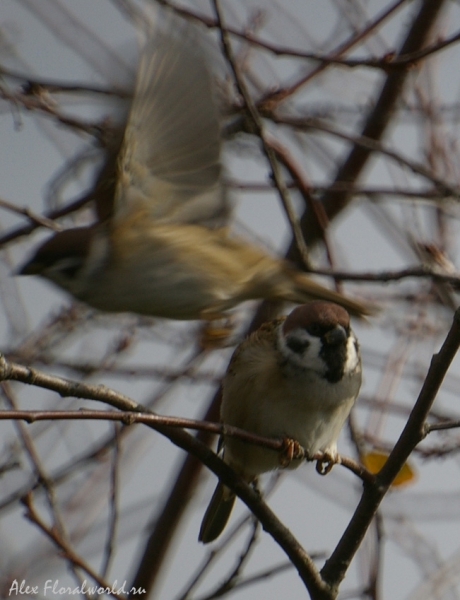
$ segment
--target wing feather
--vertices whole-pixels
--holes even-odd
[[[211,224],[222,225],[228,212],[226,196],[221,180],[220,145],[220,122],[211,73],[199,42],[197,29],[189,23],[184,24],[172,18],[166,31],[158,29],[146,43],[140,59],[133,101],[118,160],[118,174],[116,190],[116,218],[126,218],[127,213],[138,212],[158,221]]]

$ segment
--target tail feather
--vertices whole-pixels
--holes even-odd
[[[231,513],[235,500],[235,495],[219,481],[203,518],[198,538],[200,542],[206,544],[211,542],[217,538],[222,532],[226,525]]]
[[[310,301],[319,299],[336,303],[344,307],[352,316],[363,317],[377,313],[375,307],[367,305],[327,288],[311,279],[308,275],[294,268],[286,262],[263,257],[263,260],[256,263],[257,268],[252,271],[248,269],[248,277],[246,286],[241,295],[240,300],[260,298],[273,299],[281,299],[298,304],[303,304]]]
[[[292,296],[286,299],[296,303],[304,303],[316,299],[334,302],[344,307],[352,316],[363,317],[367,315],[372,315],[375,311],[370,307],[339,293],[329,289],[317,283],[301,272],[291,271],[291,276],[295,286],[292,292]]]

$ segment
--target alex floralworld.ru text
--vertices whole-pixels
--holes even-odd
[[[128,588],[126,580],[119,587],[117,580],[109,587],[88,584],[85,579],[81,585],[73,587],[61,585],[58,580],[46,580],[42,586],[36,585],[28,585],[25,580],[19,581],[15,579],[11,584],[9,591],[9,596],[26,595],[37,595],[41,594],[46,597],[56,595],[64,596],[75,595],[91,595],[114,594],[120,595],[129,593],[130,595],[137,594],[141,595],[147,593],[142,589]]]

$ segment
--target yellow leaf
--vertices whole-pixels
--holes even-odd
[[[371,473],[375,474],[382,468],[390,454],[379,451],[370,451],[361,455],[361,462]],[[401,485],[407,484],[416,478],[415,470],[406,462],[402,467],[392,483],[390,487],[397,487]]]

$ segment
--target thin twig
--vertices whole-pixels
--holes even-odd
[[[260,436],[239,428],[219,423],[214,423],[180,417],[158,415],[147,412],[135,412],[123,409],[122,405],[124,401],[122,396],[118,402],[119,407],[122,412],[84,409],[75,411],[69,410],[49,410],[45,411],[33,410],[0,410],[0,420],[23,420],[29,423],[47,420],[100,420],[121,422],[125,425],[132,425],[138,423],[148,425],[155,429],[167,427],[204,431],[236,438],[275,451],[282,451],[286,445],[282,440]],[[353,472],[364,481],[373,481],[373,475],[350,457],[340,456],[337,462]],[[303,449],[304,460],[316,461],[323,459],[323,453],[319,452],[309,457]],[[112,390],[107,389],[110,394],[109,404],[113,404],[113,400],[118,394]],[[89,389],[85,397],[91,399],[91,393]],[[104,401],[99,393],[97,400]]]
[[[396,281],[409,278],[425,278],[448,283],[456,286],[460,286],[460,274],[456,275],[451,273],[444,273],[422,265],[399,270],[379,271],[374,273],[370,272],[355,273],[347,271],[339,271],[324,269],[313,269],[309,272],[320,275],[329,276],[339,280],[361,282],[379,283],[392,281]]]
[[[214,598],[218,598],[225,595],[234,589],[240,577],[244,567],[247,562],[254,547],[259,530],[259,524],[257,521],[253,521],[253,526],[252,531],[243,550],[241,552],[235,566],[223,581],[212,591],[205,596],[200,598],[199,600],[211,600]]]
[[[48,212],[44,215],[40,216],[40,219],[44,219],[46,222],[57,219],[77,211],[94,199],[94,190],[63,207]],[[1,247],[23,236],[28,235],[43,224],[35,220],[34,222],[24,226],[24,225],[7,232],[0,236],[0,247]]]
[[[118,521],[119,479],[120,440],[120,430],[118,425],[114,423],[114,434],[113,455],[111,460],[110,481],[109,511],[107,536],[103,558],[103,564],[101,568],[101,574],[104,579],[109,572],[110,566],[114,555]]]
[[[36,511],[32,502],[32,495],[28,494],[22,501],[27,510],[26,516],[31,522],[35,523],[44,534],[63,552],[65,557],[73,566],[81,569],[96,582],[103,589],[105,593],[119,600],[125,600],[124,596],[117,593],[116,588],[107,582],[96,573],[72,548],[61,536],[56,529],[45,524]]]
[[[303,237],[299,222],[291,203],[287,187],[284,181],[273,149],[267,141],[264,131],[263,123],[256,106],[252,99],[242,76],[234,59],[227,32],[224,25],[218,0],[213,0],[213,4],[220,33],[223,50],[228,63],[232,71],[237,88],[244,101],[252,122],[256,134],[260,139],[271,170],[270,176],[273,180],[277,189],[292,230],[294,239],[305,266],[309,266],[308,250]]]
[[[381,69],[386,71],[392,68],[401,68],[409,66],[428,55],[436,52],[458,41],[458,36],[454,36],[426,48],[421,55],[415,53],[397,57],[390,53],[378,58],[365,58],[349,59],[339,57],[346,49],[362,40],[368,35],[402,4],[407,0],[397,0],[397,2],[387,9],[362,31],[358,32],[359,36],[348,42],[346,46],[340,51],[336,50],[328,54],[301,51],[293,48],[272,43],[255,35],[247,30],[242,31],[230,26],[226,28],[229,34],[250,44],[268,51],[277,56],[284,56],[315,61],[321,63],[321,66],[336,65],[353,68],[358,67],[369,67]],[[219,28],[218,20],[179,6],[165,0],[156,0],[161,4],[168,6],[183,17],[201,22],[209,28]]]
[[[312,197],[311,188],[307,181],[305,180],[305,176],[300,168],[287,148],[278,141],[275,137],[267,135],[265,141],[268,146],[272,148],[277,157],[288,171],[294,182],[295,187],[301,194],[307,206],[316,220],[321,231],[322,239],[330,265],[333,266],[332,251],[326,235],[326,231],[329,223],[327,216],[321,204],[317,200]],[[298,226],[298,220],[296,217],[296,223]]]
[[[39,94],[43,89],[50,93],[88,93],[100,95],[113,96],[124,98],[129,98],[132,94],[127,90],[112,88],[107,88],[86,84],[67,83],[34,77],[8,69],[0,65],[0,76],[18,80],[23,82],[23,93],[34,96]]]
[[[57,231],[61,230],[60,226],[52,220],[42,215],[33,212],[30,208],[26,207],[18,207],[4,199],[0,199],[0,207],[4,208],[19,215],[27,217],[31,221],[38,226],[43,226],[52,230]]]
[[[101,459],[110,449],[114,443],[113,435],[109,435],[101,440],[98,444],[80,456],[75,459],[71,459],[68,463],[58,469],[51,474],[50,478],[56,486],[66,481],[76,472],[86,465],[91,463],[96,459]],[[8,496],[4,497],[0,502],[0,511],[9,508],[19,500],[30,492],[43,489],[43,482],[39,481],[35,479],[27,483],[17,489]]]
[[[320,195],[326,192],[339,194],[345,192],[355,196],[378,197],[386,198],[386,196],[415,199],[419,200],[434,201],[441,199],[445,199],[445,193],[435,188],[416,190],[410,190],[406,188],[388,187],[363,187],[359,185],[342,181],[344,182],[336,182],[330,185],[322,185],[315,183],[309,184],[309,192],[313,195]],[[254,192],[266,192],[274,188],[273,183],[268,182],[246,181],[242,181],[227,179],[225,185],[235,190],[246,190]],[[297,189],[297,184],[293,182],[287,184],[288,189]]]
[[[54,482],[49,476],[44,467],[37,451],[33,440],[27,428],[21,422],[17,422],[16,426],[26,454],[31,464],[37,480],[41,482],[45,491],[47,501],[53,521],[53,526],[60,538],[70,545],[68,536],[56,497],[56,492]],[[3,380],[0,385],[5,399],[7,403],[13,410],[17,410],[16,404],[8,382]],[[75,570],[73,563],[71,569],[78,584],[82,585],[82,579],[79,572]],[[84,595],[88,598],[88,593]]]
[[[397,151],[384,145],[380,141],[365,135],[354,135],[339,129],[337,127],[317,118],[309,119],[285,116],[280,116],[272,112],[270,116],[275,123],[289,125],[300,130],[317,130],[334,136],[352,143],[354,146],[362,148],[370,152],[381,154],[390,158],[396,162],[406,167],[416,174],[422,176],[432,182],[444,195],[444,197],[453,197],[457,199],[460,197],[460,189],[454,183],[450,184],[422,164],[411,159],[403,155]]]
[[[427,435],[434,431],[439,431],[460,428],[460,420],[452,420],[450,421],[437,423],[427,424],[425,427],[425,434]]]
[[[101,143],[104,139],[106,134],[107,124],[105,121],[97,122],[86,122],[76,118],[60,113],[48,100],[27,94],[18,92],[12,92],[0,86],[0,97],[12,103],[16,106],[20,105],[29,110],[34,110],[39,111],[56,119],[59,123],[77,131],[86,133],[94,137]]]

